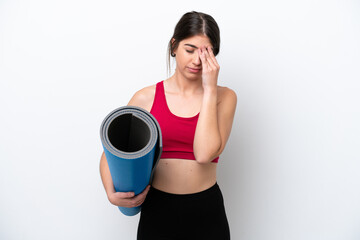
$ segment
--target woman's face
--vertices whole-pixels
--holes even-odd
[[[202,70],[202,66],[200,57],[198,51],[199,48],[209,46],[213,47],[208,37],[201,35],[195,35],[197,36],[190,37],[180,41],[178,46],[176,50],[174,50],[176,61],[176,70],[180,73],[185,77],[191,79],[201,79]]]

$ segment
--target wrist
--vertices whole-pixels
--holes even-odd
[[[108,191],[107,193],[107,197],[110,202],[112,202],[112,198],[114,193],[116,192],[114,191]]]
[[[208,86],[204,87],[204,94],[209,94],[214,95],[212,94],[217,94],[217,87],[216,85],[214,86]]]

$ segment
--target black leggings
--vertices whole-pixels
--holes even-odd
[[[230,240],[230,231],[225,210],[223,198],[221,191],[217,183],[211,187],[201,192],[190,194],[171,194],[151,187],[145,200],[142,206],[137,235],[137,240],[200,240],[204,239],[209,240]]]

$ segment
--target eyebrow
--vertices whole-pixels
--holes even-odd
[[[196,49],[197,49],[199,48],[194,45],[190,44],[183,44],[191,47],[192,47]]]

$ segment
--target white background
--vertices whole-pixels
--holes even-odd
[[[221,29],[221,49],[217,58],[220,65],[219,85],[227,86],[237,91],[238,103],[232,133],[218,166],[218,183],[222,188],[233,240],[360,240],[360,82],[360,1],[323,0],[273,1],[144,1],[88,1],[83,0],[41,1],[1,0],[0,7],[0,239],[90,239],[135,239],[139,215],[128,217],[121,214],[117,208],[108,202],[99,175],[99,161],[102,150],[99,134],[100,125],[104,117],[115,108],[125,105],[136,91],[166,78],[166,48],[176,23],[185,12],[194,10],[210,14],[215,18]]]

